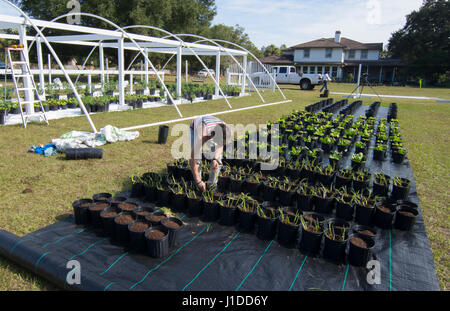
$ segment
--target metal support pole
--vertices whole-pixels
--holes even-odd
[[[182,86],[181,88],[182,80],[182,47],[180,46],[178,46],[177,51],[177,59],[176,78],[176,88],[177,96],[179,99],[182,95]]]
[[[359,91],[360,84],[361,74],[362,68],[362,64],[359,64],[358,78],[357,83],[356,95],[354,96],[356,97],[360,96]]]
[[[145,76],[146,90],[150,89],[149,88],[149,71],[148,67],[149,67],[148,59],[148,48],[145,48],[145,54],[147,57],[144,58],[145,70]]]
[[[40,88],[42,92],[43,98],[45,101],[45,86],[44,67],[43,61],[42,50],[41,40],[38,36],[36,43],[37,53],[37,57],[39,70],[39,74]]]
[[[92,78],[91,74],[88,74],[88,86],[89,94],[92,94]]]
[[[101,74],[100,73],[100,78],[101,82],[102,90],[104,89],[105,79],[105,71],[104,73],[105,67],[105,63],[104,54],[103,43],[100,43],[99,48],[99,62]]]
[[[133,73],[130,73],[129,86],[130,94],[133,94],[133,82],[134,84],[133,79]]]
[[[51,65],[51,54],[48,54],[48,82],[50,86],[52,83]]]
[[[125,71],[124,54],[124,39],[122,38],[118,40],[118,70],[119,90],[119,104],[121,105],[125,105],[125,76],[124,69]]]
[[[185,64],[185,82],[188,83],[188,62],[186,59]]]
[[[220,69],[221,53],[219,50],[216,55],[216,76],[215,76],[217,84],[215,86],[215,96],[217,96],[219,95],[219,91],[220,75]]]
[[[246,83],[247,64],[247,55],[244,55],[243,58],[243,67],[244,71],[243,73],[241,89],[241,93],[245,93]]]

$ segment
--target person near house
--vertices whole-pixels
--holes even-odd
[[[324,73],[326,74],[322,75],[323,85],[321,89],[320,90],[321,93],[324,89],[327,91],[328,91],[328,82],[332,81],[331,80],[330,75],[329,77],[328,73]]]
[[[222,160],[224,145],[232,138],[232,130],[225,122],[213,116],[202,116],[194,119],[190,126],[191,148],[191,157],[189,162],[194,181],[198,189],[202,191],[206,191],[206,189],[216,185],[222,164]],[[208,157],[212,158],[210,169],[209,178],[207,182],[203,182],[201,169],[202,149],[204,145],[208,151],[211,151]]]

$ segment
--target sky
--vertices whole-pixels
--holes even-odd
[[[285,43],[288,47],[320,38],[330,38],[334,36],[336,30],[341,30],[343,37],[366,43],[377,43],[382,42],[386,45],[390,37],[391,33],[403,27],[406,21],[406,15],[420,8],[423,0],[216,0],[217,14],[212,24],[225,24],[231,26],[238,24],[243,27],[253,43],[259,48],[273,44],[277,46]]]

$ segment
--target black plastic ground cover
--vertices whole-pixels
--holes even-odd
[[[129,291],[146,290],[156,291],[161,290],[190,291],[202,290],[255,291],[259,290],[302,291],[311,290],[354,291],[440,290],[432,254],[426,233],[421,210],[419,206],[419,214],[413,229],[407,232],[396,230],[379,230],[372,257],[380,262],[380,284],[369,284],[367,280],[368,270],[346,264],[339,265],[327,261],[320,257],[305,256],[296,248],[288,249],[281,246],[276,240],[268,241],[259,240],[254,233],[240,233],[235,227],[226,227],[216,223],[207,223],[183,214],[177,214],[186,224],[181,230],[179,241],[166,258],[156,259],[143,255],[129,253],[121,247],[113,245],[106,238],[92,229],[74,225],[73,216],[19,238],[7,231],[0,231],[0,255],[27,268],[60,287],[68,289],[110,291],[117,290]],[[409,200],[419,205],[414,178],[408,161],[401,165],[386,161],[381,165],[371,161],[373,151],[369,151],[367,165],[373,173],[381,169],[387,174],[410,178],[412,182]],[[81,266],[81,284],[68,285],[66,279],[69,270],[66,266],[70,260],[77,260]],[[386,115],[388,109],[380,108],[378,117]],[[355,115],[364,114],[367,107],[362,106]]]

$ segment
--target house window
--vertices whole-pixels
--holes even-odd
[[[330,67],[326,66],[325,68],[325,72],[323,73],[327,73],[330,74]]]
[[[331,72],[332,77],[337,77],[337,67],[332,67],[332,74]]]
[[[368,57],[368,50],[361,50],[361,59],[367,59]]]
[[[309,58],[310,56],[310,49],[306,49],[302,50],[304,51],[304,58]]]
[[[327,48],[325,53],[325,57],[327,58],[331,58],[332,56],[332,48]]]
[[[322,71],[323,67],[321,66],[316,67],[318,68],[318,69],[317,73],[320,74],[324,73]]]
[[[308,66],[303,66],[302,71],[303,73],[307,74],[308,72]]]
[[[349,59],[354,59],[355,57],[355,52],[357,51],[353,50],[349,50]]]
[[[309,72],[310,74],[314,74],[315,72],[315,66],[310,66],[309,68]]]

